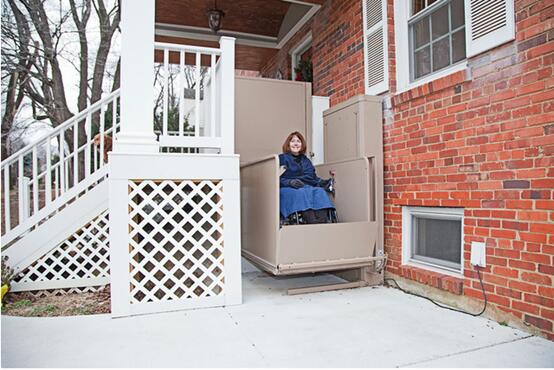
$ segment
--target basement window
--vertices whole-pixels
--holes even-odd
[[[463,274],[463,209],[459,208],[404,207],[403,214],[402,232],[403,246],[402,263],[406,265],[412,265],[427,269],[439,271],[444,273],[458,275]]]

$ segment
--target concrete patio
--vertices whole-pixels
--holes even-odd
[[[554,363],[554,343],[482,318],[476,318],[439,308],[427,301],[387,287],[366,288],[292,296],[286,296],[286,288],[337,281],[336,277],[327,274],[313,277],[275,278],[251,269],[243,275],[244,304],[232,307],[196,310],[114,319],[107,315],[49,318],[34,318],[2,317],[2,367],[552,367]]]

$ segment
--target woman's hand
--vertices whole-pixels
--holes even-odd
[[[304,182],[298,179],[291,179],[289,185],[290,183],[290,186],[296,189],[302,188],[304,186]]]

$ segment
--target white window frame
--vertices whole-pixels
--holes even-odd
[[[409,33],[408,20],[410,19],[411,1],[403,0],[394,0],[395,25],[396,62],[397,94],[414,88],[459,71],[467,69],[467,45],[466,48],[466,59],[455,64],[449,67],[433,73],[412,82],[410,80],[410,56]],[[430,9],[435,8],[445,1],[437,1],[429,6]]]
[[[295,68],[296,68],[301,55],[311,47],[312,41],[312,34],[310,31],[296,46],[292,48],[290,52],[291,58],[291,80],[295,81]]]
[[[447,275],[462,278],[464,277],[464,209],[460,208],[426,207],[420,207],[404,206],[402,209],[402,265],[412,266],[441,273]],[[412,232],[413,229],[412,216],[420,216],[431,217],[435,219],[440,219],[459,220],[461,224],[460,262],[460,271],[428,262],[412,259],[412,241],[413,243]]]

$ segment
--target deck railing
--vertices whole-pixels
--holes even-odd
[[[104,153],[108,150],[112,138],[119,127],[119,103],[120,91],[116,90],[102,99],[42,136],[37,140],[16,152],[1,163],[2,195],[2,244],[5,246],[76,198],[91,185],[105,177],[107,172],[104,168],[106,164]]]
[[[224,125],[232,126],[233,122],[223,119],[222,111],[227,99],[234,101],[234,87],[229,85],[228,81],[234,78],[234,48],[229,55],[225,55],[224,48],[213,48],[156,42],[155,47],[157,58],[161,63],[163,71],[161,112],[162,118],[161,134],[159,138],[160,147],[174,147],[195,148],[202,152],[207,149],[222,153],[229,139],[224,136],[226,131]],[[192,100],[184,95],[188,86],[185,86],[186,77],[191,75],[189,71],[193,71],[194,104],[191,109],[195,116],[189,123],[190,112],[186,112],[186,104]],[[170,91],[177,91],[178,106],[177,123],[169,111],[172,109]],[[169,78],[171,70],[178,66],[178,70],[176,86],[170,87],[171,82]],[[231,65],[222,66],[227,60],[232,60]]]

